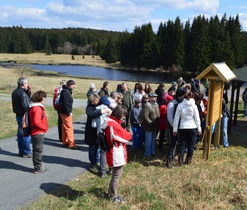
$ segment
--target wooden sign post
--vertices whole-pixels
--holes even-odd
[[[228,82],[237,77],[233,73],[225,63],[213,63],[200,74],[195,78],[198,80],[204,78],[209,80],[208,101],[207,109],[206,124],[205,130],[203,136],[203,157],[206,161],[209,159],[211,143],[212,140],[213,130],[214,127],[214,145],[218,146],[220,142],[221,115],[222,111],[222,103],[224,86],[224,82]]]

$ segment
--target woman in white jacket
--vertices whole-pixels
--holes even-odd
[[[184,156],[185,150],[185,146],[188,145],[188,150],[186,159],[185,163],[190,164],[192,159],[195,146],[196,142],[197,134],[201,135],[201,126],[199,114],[198,109],[195,104],[195,100],[193,98],[193,93],[189,92],[185,97],[182,103],[179,104],[176,110],[173,126],[173,134],[174,136],[178,135],[178,128],[179,130],[179,140],[180,144],[179,151],[179,158],[178,163],[180,167],[183,163]]]

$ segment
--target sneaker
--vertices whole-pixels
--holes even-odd
[[[99,170],[100,168],[98,164],[91,164],[90,167],[90,169],[94,169]]]
[[[113,198],[113,202],[116,203],[121,203],[125,201],[121,198],[121,197],[117,195],[117,196]]]
[[[34,170],[34,174],[38,174],[43,173],[47,171],[47,168],[43,167],[42,167],[38,170]]]
[[[107,171],[108,174],[112,174],[112,170],[114,169],[110,168],[109,167],[109,171]]]
[[[105,173],[99,172],[98,171],[98,175],[101,179],[102,178],[105,176]]]
[[[22,154],[24,155],[21,157],[26,158],[32,158],[32,153],[26,155]]]

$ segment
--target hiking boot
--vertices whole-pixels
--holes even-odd
[[[185,164],[190,165],[192,162],[192,158],[190,157],[186,157]]]
[[[32,158],[32,153],[28,154],[24,155],[24,153],[22,157],[25,158]]]
[[[43,167],[42,167],[38,170],[34,170],[34,174],[38,174],[43,173],[47,171],[47,168]]]
[[[174,166],[172,165],[170,160],[167,159],[166,162],[166,167],[170,169],[171,168]]]

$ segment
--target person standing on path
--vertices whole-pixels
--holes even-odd
[[[44,106],[45,101],[47,96],[46,92],[39,90],[32,95],[31,100],[32,101],[29,107],[30,107],[29,114],[30,121],[30,125],[32,129],[31,132],[31,136],[33,151],[33,156],[34,174],[42,173],[46,171],[46,168],[42,166],[42,157],[44,142],[44,135],[47,131],[48,130],[48,126],[46,114]]]
[[[107,81],[106,80],[103,84],[103,86],[100,90],[99,93],[98,93],[100,97],[105,96],[109,97],[109,93],[110,83]]]
[[[75,143],[74,138],[73,122],[72,115],[72,108],[73,104],[72,91],[75,87],[75,82],[72,80],[68,80],[67,82],[67,86],[65,85],[63,85],[63,89],[61,93],[60,100],[62,104],[62,107],[60,111],[60,115],[62,120],[62,142],[64,146],[68,146],[71,149],[77,150],[78,148]]]
[[[58,119],[58,134],[60,142],[62,142],[62,122],[61,118],[60,113],[61,106],[56,105],[55,100],[56,102],[57,96],[59,93],[60,95],[63,88],[61,87],[64,85],[66,85],[66,81],[65,80],[61,80],[60,83],[60,85],[58,87],[54,88],[53,104],[54,109],[57,111]]]
[[[25,113],[29,110],[30,98],[27,92],[28,88],[28,81],[25,77],[21,77],[17,80],[17,84],[18,86],[12,93],[12,105],[13,111],[16,115],[16,120],[18,125],[17,134],[17,139],[19,152],[19,156],[22,157],[27,158],[31,158],[32,156],[30,146],[30,136],[24,137],[23,134],[23,127],[24,117]]]

